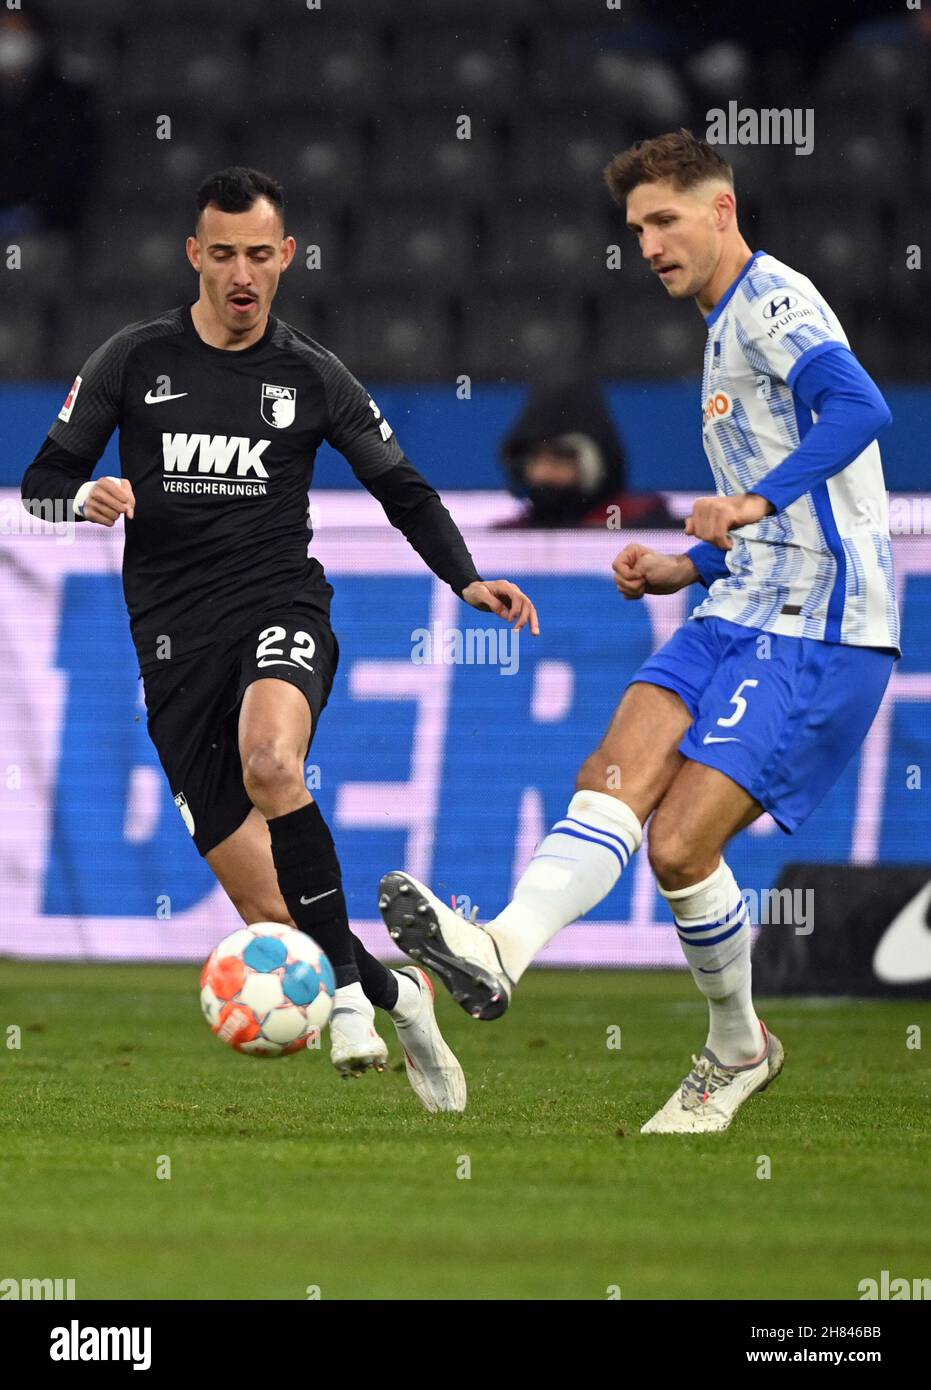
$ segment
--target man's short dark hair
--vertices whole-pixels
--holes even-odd
[[[613,199],[621,206],[630,192],[639,184],[668,180],[680,191],[684,191],[709,178],[723,179],[733,187],[733,173],[731,167],[713,147],[684,128],[647,140],[638,142],[614,157],[602,173]]]
[[[282,185],[272,177],[258,170],[242,166],[232,166],[210,174],[198,188],[196,199],[197,211],[196,224],[199,224],[202,212],[209,205],[228,213],[239,213],[248,211],[259,198],[264,197],[277,209],[284,223],[284,193]]]

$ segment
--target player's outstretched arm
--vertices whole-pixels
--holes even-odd
[[[338,359],[328,353],[322,371],[331,417],[325,437],[345,456],[358,479],[380,503],[390,523],[403,534],[431,570],[471,606],[491,612],[520,628],[529,625],[532,635],[539,635],[539,623],[534,604],[516,585],[506,580],[481,580],[462,535],[439,496],[402,451],[392,429],[367,391]]]

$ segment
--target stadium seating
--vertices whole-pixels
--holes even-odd
[[[201,121],[193,128],[181,119],[172,122],[171,139],[157,140],[154,121],[149,125],[143,115],[137,115],[107,129],[101,170],[96,187],[98,198],[115,220],[125,215],[133,207],[140,212],[149,208],[154,219],[166,208],[183,206],[193,210],[196,187],[209,171],[231,161],[235,151],[218,125]]]
[[[555,194],[573,198],[590,207],[598,205],[602,170],[614,154],[631,143],[636,134],[634,127],[625,123],[613,110],[591,108],[585,113],[562,114],[530,112],[515,120],[506,160],[508,187],[548,195]]]
[[[902,247],[919,243],[931,192],[931,99],[925,51],[903,24],[888,24],[879,36],[853,30],[811,62],[777,48],[698,53],[681,30],[656,22],[648,5],[625,1],[623,17],[598,5],[581,15],[577,0],[347,0],[311,11],[304,0],[277,0],[273,13],[233,0],[150,0],[137,10],[121,0],[48,0],[60,71],[96,90],[102,149],[85,219],[68,250],[80,258],[87,293],[125,302],[122,320],[136,319],[155,281],[161,305],[189,278],[182,248],[197,184],[210,170],[235,161],[254,165],[283,180],[300,253],[288,287],[318,325],[330,322],[364,357],[378,355],[359,341],[367,330],[394,345],[390,360],[400,374],[464,356],[515,379],[529,360],[546,362],[555,305],[566,306],[565,341],[591,351],[612,374],[655,369],[678,374],[694,334],[680,335],[602,183],[601,170],[614,153],[651,130],[703,122],[720,63],[737,64],[745,102],[782,104],[789,89],[816,112],[814,155],[794,156],[774,146],[728,146],[749,240],[808,272],[841,313],[860,314],[871,300],[887,305],[882,326],[867,325],[879,370],[914,374],[928,330]],[[61,340],[48,337],[74,308],[74,283],[59,283],[52,258],[43,276],[13,293],[31,306],[29,335],[43,368],[61,360]],[[4,361],[9,375],[29,375],[33,358],[27,350]],[[604,257],[609,244],[622,248],[622,269],[609,274]],[[307,247],[320,246],[324,265],[309,278]],[[642,344],[624,342],[625,322],[642,326]],[[156,120],[171,118],[170,138],[156,139]],[[476,317],[485,305],[493,315],[483,329]],[[426,318],[415,332],[411,319],[422,307]],[[522,329],[515,317],[523,306],[531,315]]]
[[[390,90],[386,85],[387,71],[382,59],[378,31],[367,25],[316,23],[306,18],[299,23],[270,25],[260,33],[257,64],[254,74],[257,90],[271,95],[274,106],[291,111],[308,109],[329,113],[351,112],[355,116],[380,110]],[[264,121],[268,123],[269,112],[263,108]]]
[[[603,284],[606,272],[606,246],[609,240],[604,220],[594,209],[580,208],[577,203],[558,204],[549,199],[523,200],[516,206],[509,201],[496,209],[494,222],[487,237],[487,253],[481,256],[479,264],[483,275],[497,277],[513,285],[551,283],[556,285],[569,283],[581,290],[584,286]]]
[[[357,376],[371,379],[433,379],[449,373],[452,362],[452,333],[450,316],[446,300],[415,294],[386,293],[374,291],[355,295],[345,292],[327,301],[325,313],[313,319],[314,306],[310,303],[292,314],[290,302],[286,316],[298,328],[308,324],[305,330],[339,355]]]
[[[501,144],[493,125],[479,120],[473,120],[469,139],[458,139],[455,117],[447,112],[434,111],[428,115],[401,119],[389,117],[377,124],[369,167],[374,193],[380,197],[400,195],[438,197],[461,203],[476,203],[493,197],[500,177]],[[371,195],[368,189],[360,190],[363,205]]]
[[[435,287],[441,290],[453,290],[465,284],[474,272],[475,237],[468,218],[454,211],[421,203],[418,207],[406,202],[399,206],[382,205],[367,215],[364,211],[357,217],[358,233],[353,263],[357,280],[370,284],[388,284]]]
[[[273,172],[286,188],[289,210],[326,208],[337,209],[359,197],[367,170],[365,139],[358,125],[350,120],[342,122],[316,112],[280,119],[271,124],[263,120],[243,125],[243,138],[235,157],[245,165]]]
[[[113,95],[119,105],[154,114],[188,111],[214,113],[239,109],[247,79],[247,56],[241,31],[229,21],[211,26],[209,46],[202,43],[202,29],[186,17],[183,23],[154,23],[147,18],[129,29]]]
[[[587,359],[592,333],[587,317],[576,297],[548,289],[544,293],[520,295],[510,291],[486,291],[470,294],[463,307],[463,335],[457,361],[462,363],[460,370],[479,377],[519,381],[561,377]]]
[[[703,355],[705,331],[701,317],[692,307],[657,298],[656,293],[637,296],[618,289],[616,296],[605,294],[599,299],[599,325],[595,353],[599,375],[606,377],[693,377]]]
[[[400,36],[396,56],[396,79],[392,91],[393,99],[404,104],[440,106],[448,110],[479,114],[503,114],[520,95],[521,67],[512,32],[506,29],[482,27],[471,31],[458,24],[455,29],[414,27]]]

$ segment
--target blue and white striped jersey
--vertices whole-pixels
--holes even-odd
[[[751,628],[859,646],[899,648],[899,628],[888,521],[888,505],[879,447],[875,439],[846,467],[761,522],[732,531],[733,549],[726,553],[727,575],[716,580],[690,617],[716,616]],[[801,369],[822,352],[849,344],[838,319],[809,279],[767,254],[759,251],[709,316],[702,389],[704,445],[719,496],[750,492],[797,447],[816,419],[792,387]]]

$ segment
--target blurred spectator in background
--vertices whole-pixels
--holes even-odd
[[[501,524],[507,527],[608,527],[615,529],[678,526],[660,495],[627,493],[625,452],[598,383],[575,382],[560,386],[547,385],[535,388],[517,421],[502,443],[501,454],[512,494],[529,499],[523,514]]]
[[[98,127],[91,91],[63,77],[58,70],[48,27],[32,12],[3,10],[0,14],[0,116],[5,136],[0,146],[0,229],[5,233],[78,228],[87,198],[89,176],[97,163]]]

